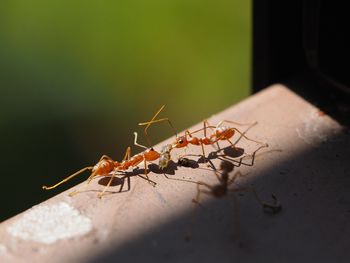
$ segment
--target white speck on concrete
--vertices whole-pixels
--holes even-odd
[[[320,110],[313,110],[306,116],[304,118],[302,127],[296,128],[296,132],[300,138],[308,144],[318,144],[326,141],[331,137],[337,134],[341,130],[341,126],[333,120],[326,115],[320,114]]]
[[[79,211],[67,203],[62,202],[52,205],[42,205],[33,208],[24,214],[22,218],[19,219],[7,228],[7,231],[14,236],[26,240],[31,240],[42,243],[51,244],[59,240],[84,235],[91,231],[92,227],[92,223],[89,218],[80,214]]]
[[[0,245],[0,254],[6,253],[7,251],[7,250],[6,246],[5,246],[1,244]]]

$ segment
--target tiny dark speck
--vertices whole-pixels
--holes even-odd
[[[297,196],[297,193],[293,193],[294,196]]]

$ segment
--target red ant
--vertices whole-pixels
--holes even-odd
[[[182,148],[186,147],[190,144],[198,146],[201,146],[203,159],[206,159],[204,145],[211,145],[216,144],[220,150],[218,142],[221,140],[225,140],[229,142],[232,148],[238,143],[239,139],[234,143],[230,140],[236,132],[240,134],[240,137],[244,137],[246,139],[257,143],[262,145],[262,147],[268,147],[267,143],[260,142],[247,137],[244,132],[239,131],[237,128],[232,127],[222,126],[223,123],[230,123],[238,125],[249,125],[248,129],[257,124],[256,122],[250,124],[240,123],[228,120],[221,121],[215,126],[210,125],[208,121],[206,120],[203,121],[203,128],[197,130],[192,132],[188,130],[185,131],[185,135],[178,137],[176,132],[173,126],[168,118],[155,119],[160,112],[164,109],[165,105],[163,105],[153,117],[150,121],[139,123],[140,127],[146,125],[144,131],[146,138],[149,138],[147,131],[150,126],[155,123],[166,121],[170,125],[174,132],[176,137],[174,142],[163,147],[160,153],[161,155],[159,162],[159,168],[166,168],[170,160],[171,156],[171,151],[175,148]],[[192,135],[201,131],[205,132],[204,133],[204,137],[199,138]],[[209,128],[213,130],[213,134],[207,137],[207,129]]]
[[[134,133],[135,137],[134,144],[141,147],[146,148],[146,150],[131,157],[131,149],[132,148],[128,147],[122,162],[115,161],[110,157],[106,155],[102,156],[97,164],[93,166],[89,166],[84,168],[64,179],[56,184],[52,186],[45,186],[41,187],[45,190],[50,190],[62,184],[87,170],[93,171],[87,180],[87,186],[94,178],[98,177],[112,175],[108,183],[105,187],[103,191],[98,194],[98,197],[101,198],[104,194],[107,189],[111,184],[118,171],[126,171],[131,167],[135,167],[144,161],[145,176],[148,182],[154,186],[157,184],[148,178],[147,171],[147,162],[157,160],[160,156],[160,154],[152,148],[148,148],[144,146],[137,143],[137,132]],[[68,195],[72,196],[82,191],[74,191]]]
[[[137,142],[137,134],[138,133],[134,132],[135,139],[134,140],[134,145],[141,147],[146,149],[146,150],[131,157],[131,149],[129,146],[126,150],[125,155],[122,162],[115,161],[110,157],[106,155],[103,155],[98,162],[98,163],[93,166],[89,166],[82,169],[64,179],[56,184],[52,186],[41,186],[45,190],[51,190],[64,183],[76,176],[88,170],[92,171],[91,175],[87,178],[87,185],[96,177],[112,175],[109,181],[103,190],[97,195],[100,199],[104,194],[107,189],[111,184],[118,171],[125,171],[132,167],[137,167],[142,161],[144,164],[145,176],[148,182],[154,186],[157,184],[148,178],[147,171],[147,162],[155,161],[161,157],[160,153],[154,150],[153,147],[149,148],[138,143]],[[82,191],[74,191],[68,195],[72,196]],[[153,116],[152,120],[158,115],[160,111],[159,111]],[[147,141],[151,144],[147,134],[145,132]]]

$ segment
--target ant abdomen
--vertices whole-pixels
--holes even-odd
[[[97,174],[101,175],[110,173],[114,168],[114,162],[111,160],[102,160],[99,162],[93,167],[92,172],[95,172],[93,173]]]
[[[215,136],[220,140],[226,140],[230,138],[235,134],[235,130],[231,128],[224,126],[220,126],[222,127],[217,127],[215,130]]]
[[[152,148],[147,150],[146,150],[143,155],[144,155],[145,160],[148,161],[153,161],[158,159],[159,157],[160,159],[160,154]]]

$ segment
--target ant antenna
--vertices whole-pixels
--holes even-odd
[[[147,147],[138,143],[137,144],[137,139],[138,135],[137,132],[134,132],[134,137],[135,135],[134,141],[134,145],[138,146],[142,148],[147,149]]]
[[[159,115],[166,105],[162,105],[161,107],[155,114],[150,121],[137,124],[141,126],[147,125],[146,126],[144,130],[145,136],[148,143],[151,148],[152,144],[147,131],[148,131],[148,129],[152,124],[164,121],[167,121],[169,125],[172,129],[177,139],[177,136],[178,138],[176,130],[169,119],[170,118],[166,118],[158,119],[156,121],[156,117]]]

